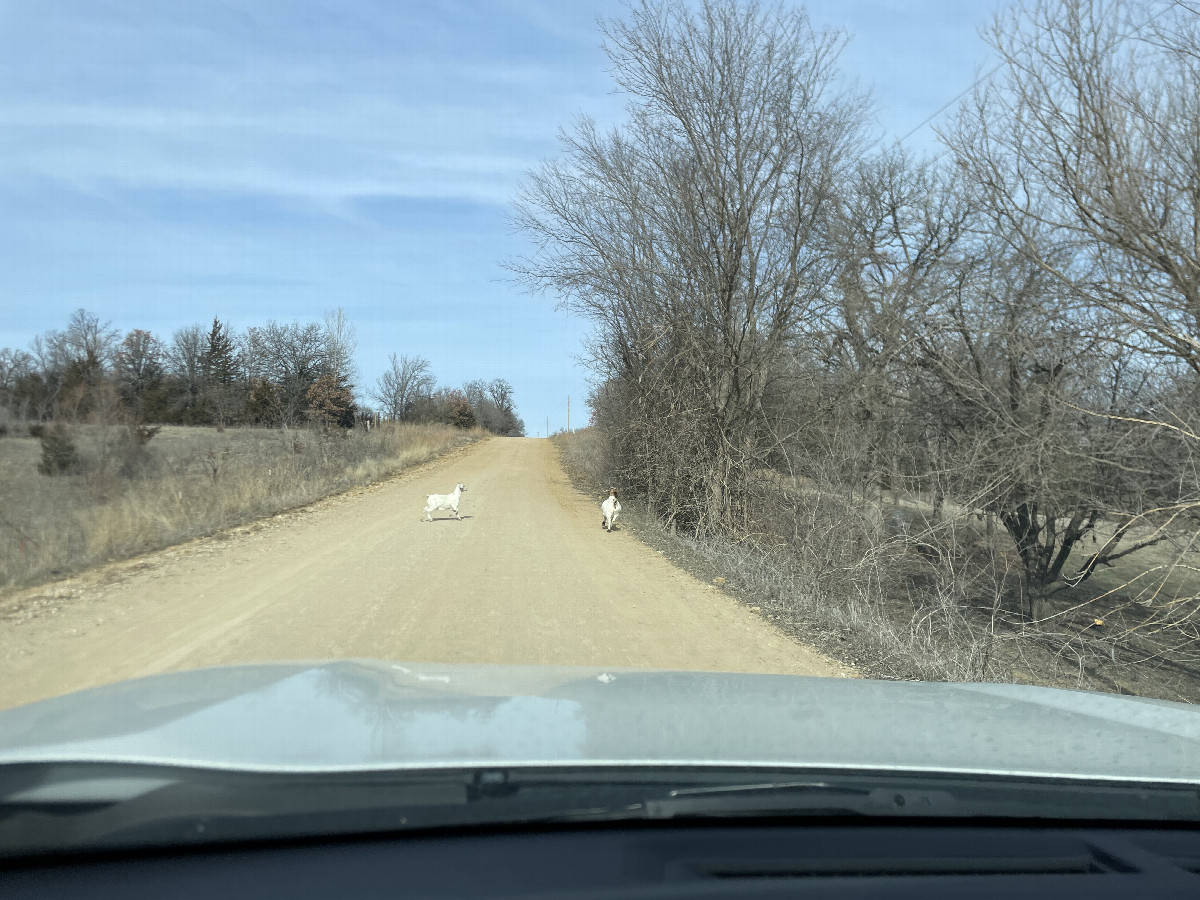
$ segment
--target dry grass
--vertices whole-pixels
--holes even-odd
[[[326,496],[381,479],[485,435],[444,426],[400,424],[372,430],[325,435],[314,431],[240,428],[220,432],[212,428],[166,427],[144,447],[135,447],[125,429],[83,425],[73,431],[84,465],[78,474],[50,477],[37,473],[41,442],[29,436],[0,437],[0,588],[24,586],[106,561],[156,549],[312,502]]]
[[[1186,526],[1177,526],[1160,542],[1138,549],[1095,571],[1079,589],[1063,592],[1076,604],[1086,595],[1103,596],[1116,593],[1146,605],[1167,605],[1180,599],[1200,596],[1200,534]],[[1112,537],[1117,527],[1115,522],[1102,520],[1088,538],[1075,546],[1062,572],[1070,576],[1085,565],[1089,557]],[[889,490],[883,494],[886,506],[897,509],[922,527],[927,527],[933,520],[932,504],[927,499]],[[969,509],[947,502],[944,507],[944,515],[967,525],[982,536],[984,518]],[[1158,533],[1148,525],[1131,528],[1117,549],[1121,550]],[[1008,549],[1010,542],[997,523],[995,536],[990,539],[998,549]],[[1068,523],[1068,519],[1059,519],[1056,524],[1061,532]]]
[[[1013,662],[1015,671],[1039,670],[1038,680],[1049,680],[1052,670],[1057,681],[1075,686],[1194,702],[1200,701],[1200,532],[1181,518],[1160,530],[1143,523],[1130,529],[1116,549],[1132,551],[1102,566],[1073,588],[1067,582],[1114,534],[1116,523],[1102,520],[1093,532],[1074,547],[1060,580],[1051,592],[1043,617],[1033,623],[1002,610],[998,619],[1005,642],[1019,651]],[[947,502],[946,511],[960,536],[960,543],[972,547],[977,559],[982,549],[1008,570],[996,573],[1012,608],[1019,588],[1017,574],[1020,564],[1011,540],[999,524],[989,536],[983,515],[976,516]],[[941,525],[933,525],[931,506],[919,498],[894,497],[888,501],[926,526],[923,539],[942,545]],[[1060,533],[1067,526],[1067,519],[1056,522]],[[1162,540],[1137,548],[1140,543],[1156,538]]]
[[[985,520],[948,503],[940,521],[920,498],[888,496],[882,504],[842,490],[836,483],[807,480],[791,487],[773,473],[762,473],[761,483],[751,484],[751,518],[741,539],[717,538],[702,541],[669,531],[651,518],[636,498],[625,495],[622,520],[637,536],[704,580],[723,579],[724,588],[789,633],[874,677],[958,681],[1007,681],[1095,689],[1194,702],[1200,699],[1200,681],[1179,666],[1179,652],[1151,661],[1129,641],[1135,623],[1108,621],[1104,628],[1091,628],[1093,616],[1111,618],[1085,601],[1155,566],[1170,568],[1179,584],[1157,593],[1156,606],[1195,588],[1188,578],[1197,568],[1181,564],[1166,545],[1141,550],[1057,601],[1060,608],[1081,607],[1035,626],[1011,614],[1019,564],[1010,542],[999,527],[989,535]],[[605,449],[598,435],[585,431],[555,437],[565,467],[580,487],[593,493],[609,486]],[[1102,608],[1109,611],[1130,597],[1109,597]]]
[[[766,503],[751,503],[760,513],[742,540],[717,537],[702,540],[661,527],[634,497],[625,500],[622,520],[637,536],[704,580],[722,579],[723,588],[796,637],[875,677],[962,681],[1006,679],[1008,672],[993,655],[993,633],[959,612],[964,572],[935,572],[913,552],[910,539],[889,533],[889,523],[876,507],[829,490],[808,485],[786,505],[788,521]],[[554,438],[565,467],[580,489],[596,492],[608,482],[606,453],[598,435],[591,429]],[[907,586],[912,569],[919,569],[925,583],[919,598]]]

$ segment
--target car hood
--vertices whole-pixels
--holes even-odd
[[[253,771],[314,772],[512,766],[716,765],[964,773],[1200,783],[1200,709],[1177,703],[1019,685],[918,683],[768,675],[579,668],[340,661],[237,666],[164,674],[91,689],[0,712],[0,763],[78,761],[166,764]]]

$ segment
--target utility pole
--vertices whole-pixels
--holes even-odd
[[[567,432],[570,433],[571,432],[570,421],[570,397],[568,394],[567,401]]]
[[[546,438],[549,438],[549,430],[548,417],[547,415],[546,424],[546,430],[545,434]]]

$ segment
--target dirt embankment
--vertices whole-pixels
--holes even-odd
[[[608,534],[600,528],[599,498],[582,497],[570,484],[549,440],[493,438],[388,481],[254,525],[0,599],[0,709],[97,684],[171,670],[266,660],[368,657],[415,661],[601,665],[847,676],[853,672],[788,637],[713,585],[702,584],[620,529]],[[459,520],[422,521],[425,494],[449,491],[459,481],[467,484]]]

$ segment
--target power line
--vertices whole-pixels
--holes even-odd
[[[1006,65],[1006,60],[1001,60],[998,64],[984,74],[976,78],[969,86],[945,103],[898,139],[894,144],[898,146],[930,123],[942,113],[990,78]],[[1124,40],[1134,36],[1147,26],[1176,6],[1192,12],[1196,12],[1179,0],[1172,0],[1169,4],[1152,15],[1126,35],[1122,35],[1119,39]],[[1037,35],[1032,40],[1026,43],[1018,52],[1026,50],[1036,42]]]
[[[927,117],[895,142],[897,146],[901,144],[910,137],[929,123],[952,105],[956,103],[1002,68],[1006,64],[1002,61],[984,75],[979,77],[970,85]]]

